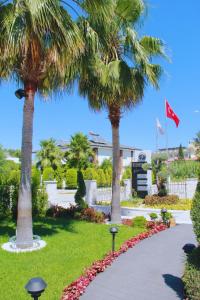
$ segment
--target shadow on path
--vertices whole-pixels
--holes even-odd
[[[178,277],[174,276],[170,274],[164,274],[161,276],[163,276],[165,283],[165,284],[175,291],[180,300],[184,299],[184,286],[182,280]]]

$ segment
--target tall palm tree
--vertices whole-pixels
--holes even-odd
[[[105,22],[97,26],[96,17],[90,14],[86,24],[89,28],[86,32],[85,38],[87,47],[82,60],[83,67],[80,73],[80,78],[79,85],[80,93],[88,98],[90,107],[98,111],[105,108],[108,112],[109,119],[112,127],[113,155],[112,201],[111,206],[111,222],[116,223],[121,223],[120,206],[120,154],[119,131],[120,121],[123,111],[132,107],[142,100],[145,86],[149,82],[158,88],[158,80],[161,74],[161,66],[151,63],[154,56],[164,55],[162,41],[156,38],[146,36],[140,39],[135,29],[135,26],[144,11],[144,4],[142,0],[124,1],[112,1],[113,6],[110,12],[110,22]],[[84,29],[85,24],[85,20],[82,24]]]
[[[87,136],[80,132],[81,133],[77,133],[73,136],[71,138],[68,151],[66,153],[67,164],[71,167],[73,168],[77,168],[79,170],[83,170],[81,169],[87,168],[90,163],[90,159],[94,158],[94,153],[92,149],[88,140]]]
[[[18,202],[17,237],[17,247],[22,248],[26,248],[31,247],[33,243],[32,220],[31,178],[32,152],[33,116],[35,95],[37,91],[42,92],[47,89],[51,78],[53,78],[52,74],[55,74],[61,70],[62,62],[67,57],[69,61],[78,56],[83,45],[78,28],[72,21],[70,16],[60,4],[58,0],[16,0],[1,7],[0,14],[0,20],[1,24],[0,31],[0,76],[9,80],[14,79],[23,84],[24,90],[25,101],[24,101],[21,158],[21,177]]]
[[[54,171],[62,165],[62,161],[64,154],[60,148],[56,145],[56,141],[52,138],[47,140],[42,140],[40,143],[41,150],[37,152],[36,156],[37,158],[37,164],[36,162],[37,167],[41,169],[42,173],[45,167],[52,167],[52,168]]]

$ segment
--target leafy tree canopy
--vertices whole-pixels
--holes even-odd
[[[66,152],[65,157],[67,160],[67,164],[70,168],[85,169],[90,165],[92,160],[94,156],[94,153],[91,147],[88,139],[87,136],[80,132],[78,133],[77,133],[73,136],[71,138],[68,151]]]
[[[62,165],[63,153],[60,148],[56,145],[56,141],[52,138],[47,140],[43,140],[40,142],[41,150],[36,154],[37,164],[36,162],[37,167],[41,169],[43,171],[45,167],[50,167],[54,170],[55,170]]]

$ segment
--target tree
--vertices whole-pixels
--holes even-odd
[[[100,14],[97,16],[89,15],[88,22],[83,22],[82,26],[85,30],[86,34],[85,36],[87,48],[82,59],[82,63],[83,67],[80,76],[79,87],[80,93],[88,98],[90,107],[97,111],[104,109],[108,110],[108,116],[111,123],[112,130],[113,152],[112,200],[111,207],[111,219],[113,223],[117,223],[121,222],[120,209],[120,155],[119,132],[119,126],[123,111],[134,107],[142,100],[145,86],[148,81],[156,87],[158,87],[158,80],[161,74],[161,66],[151,63],[154,56],[164,56],[163,44],[161,40],[153,37],[146,36],[139,38],[135,28],[138,21],[144,11],[144,5],[143,1],[137,0],[132,1],[126,0],[122,1],[111,1],[112,5],[106,8],[110,17],[110,21],[99,24],[96,18],[101,18]]]
[[[178,154],[178,160],[184,160],[184,154],[182,145],[180,143]]]
[[[196,137],[194,139],[194,143],[196,155],[198,160],[200,161],[200,130],[196,135]]]
[[[34,101],[37,90],[43,95],[51,89],[51,85],[56,77],[56,74],[62,72],[62,61],[67,57],[69,62],[79,55],[80,51],[84,46],[77,27],[72,21],[69,15],[61,5],[61,1],[47,0],[15,0],[1,7],[0,14],[1,23],[0,34],[0,76],[10,80],[14,78],[23,84],[24,90],[23,94],[25,97],[23,115],[22,144],[21,153],[21,178],[19,191],[17,229],[17,236],[16,243],[18,248],[30,248],[33,244],[32,215],[31,180],[32,147]]]
[[[105,172],[108,168],[112,168],[112,162],[111,158],[107,159],[104,159],[102,163],[101,164],[100,168],[102,168]]]
[[[57,169],[57,168],[61,167],[64,154],[56,144],[56,142],[53,138],[46,140],[42,140],[40,143],[41,150],[37,152],[36,156],[37,158],[37,164],[36,162],[37,167],[41,169],[42,173],[45,167],[51,167],[55,172]]]
[[[70,142],[68,151],[67,151],[65,156],[67,160],[67,165],[71,168],[77,168],[78,170],[85,169],[90,165],[94,154],[89,142],[87,136],[82,133],[76,133],[73,137],[72,135]]]
[[[0,172],[2,172],[3,166],[5,162],[6,159],[5,152],[0,144]]]

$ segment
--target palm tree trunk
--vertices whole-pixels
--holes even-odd
[[[25,88],[26,96],[24,104],[23,117],[22,139],[21,156],[21,177],[19,190],[18,201],[18,211],[17,222],[16,243],[18,248],[30,248],[33,244],[33,240],[32,217],[32,205],[31,182],[31,178],[32,156],[32,145],[33,125],[34,103],[34,98],[36,89],[34,84],[25,84]]]
[[[113,157],[113,164],[112,185],[112,192],[111,211],[111,222],[115,224],[117,224],[121,223],[121,216],[120,195],[120,149],[119,134],[120,112],[120,107],[113,105],[109,107],[109,118],[111,122],[112,127],[112,131]]]

